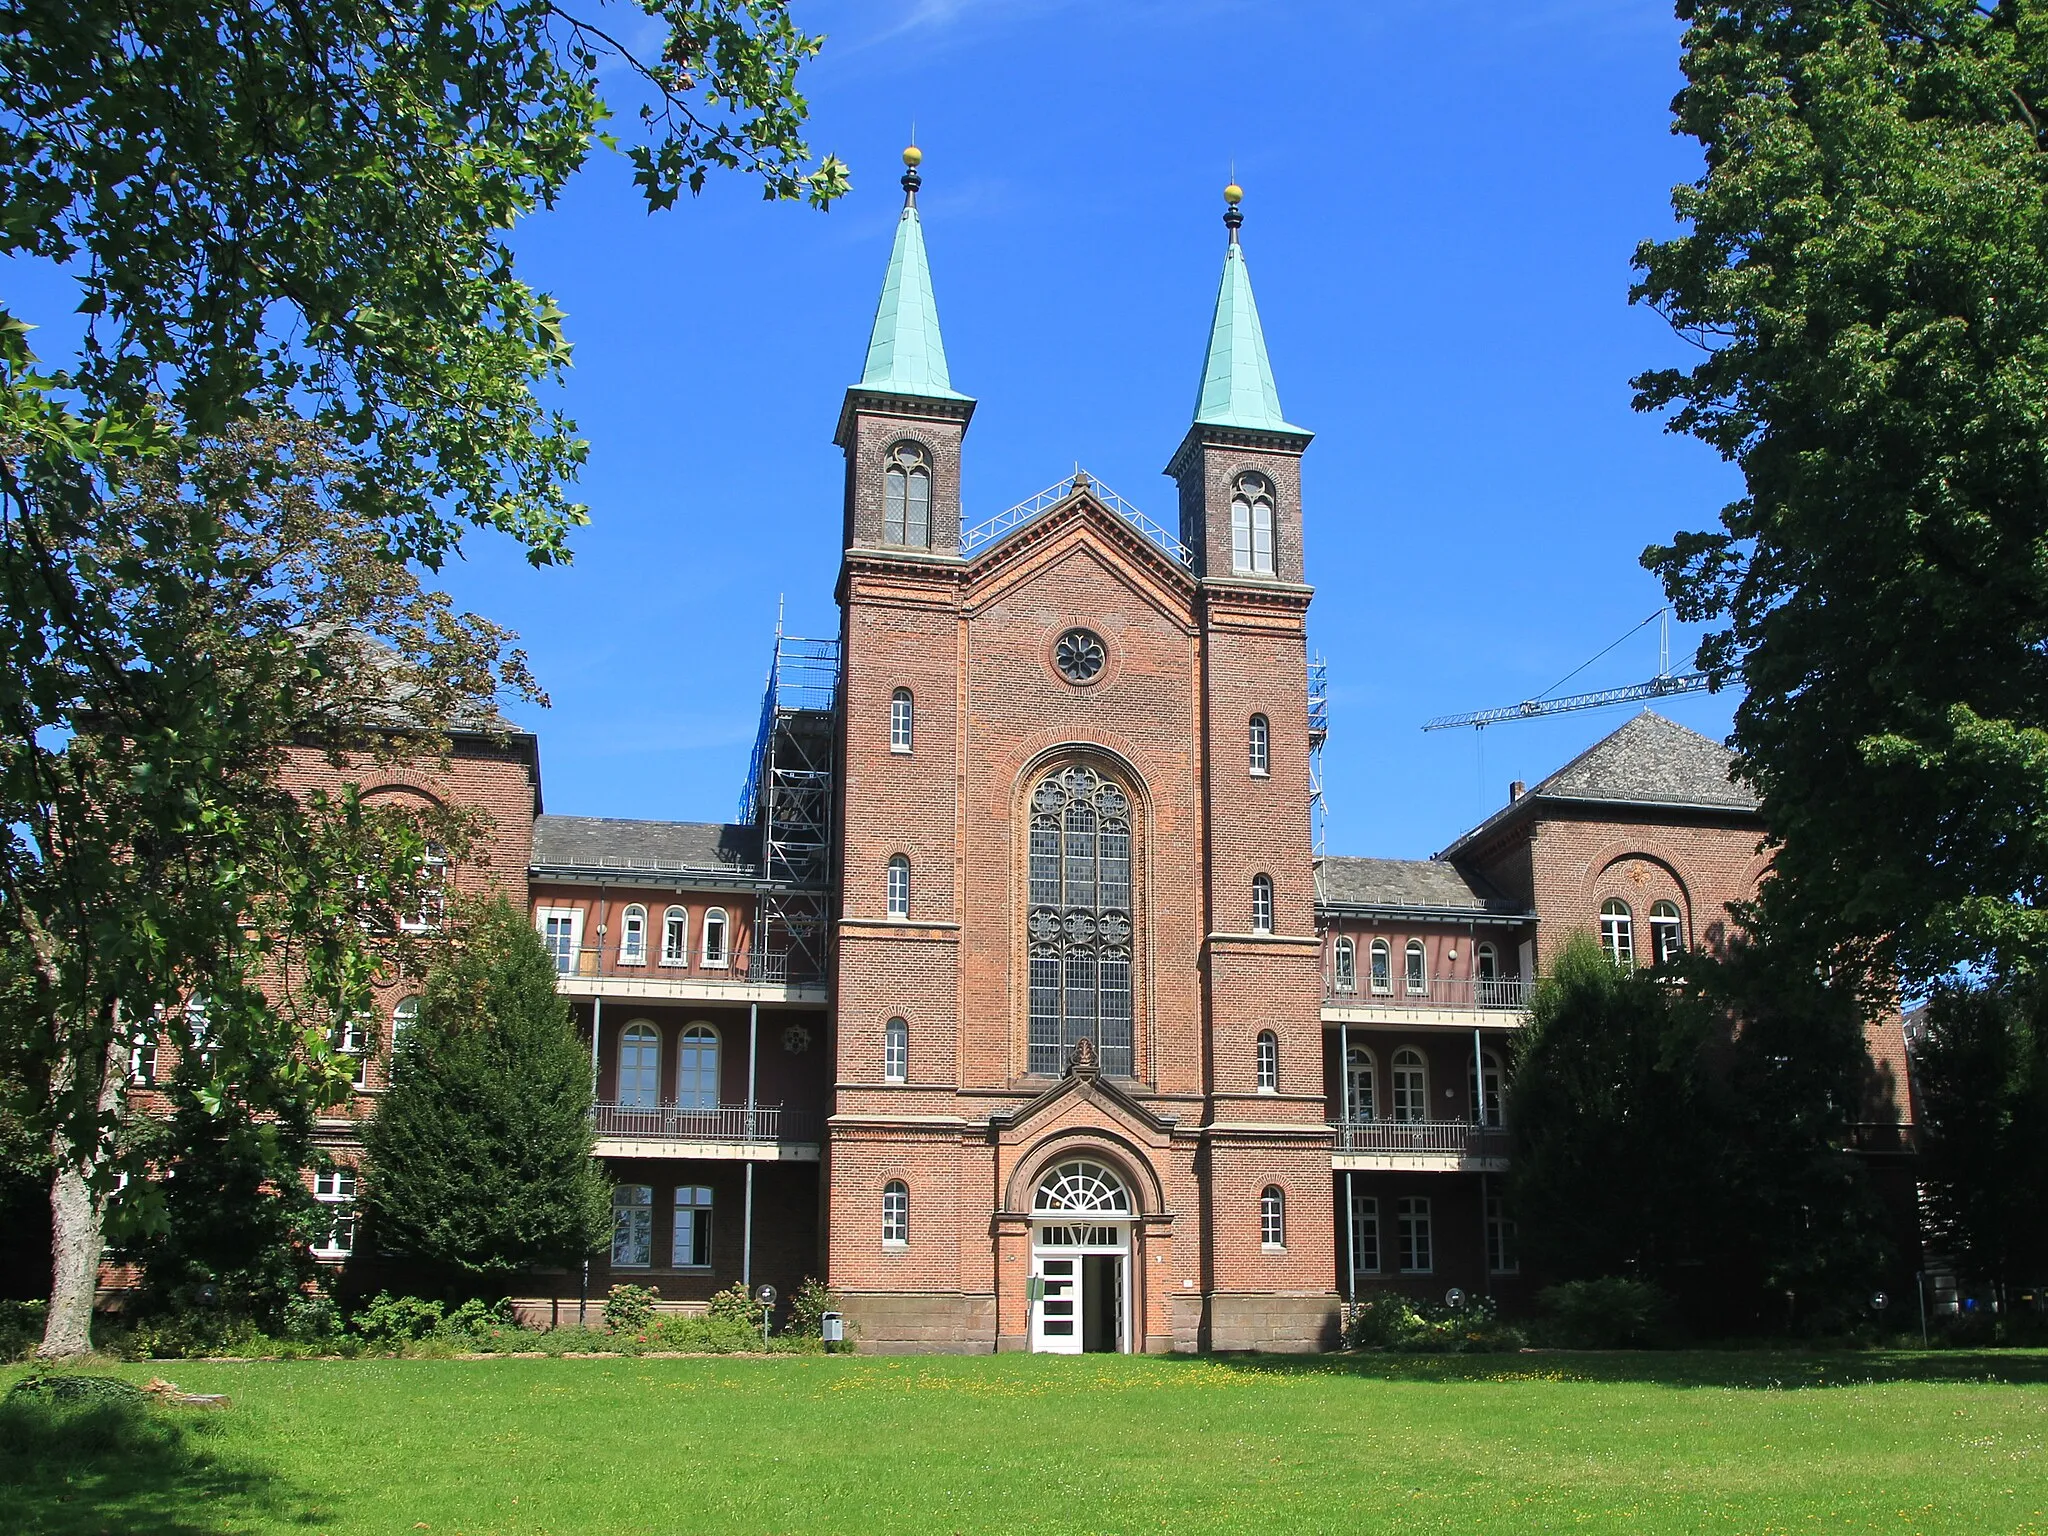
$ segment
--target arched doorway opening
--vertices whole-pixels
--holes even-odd
[[[1031,1349],[1037,1353],[1129,1352],[1133,1304],[1131,1276],[1133,1204],[1128,1187],[1116,1173],[1094,1160],[1079,1158],[1059,1161],[1039,1178],[1032,1205]]]

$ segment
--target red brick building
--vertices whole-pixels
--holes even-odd
[[[1311,435],[1282,416],[1231,208],[1225,263],[1195,418],[1166,465],[1178,489],[1178,528],[1155,525],[1083,473],[979,526],[962,526],[959,467],[975,402],[951,388],[926,264],[913,170],[861,381],[846,392],[835,435],[846,461],[841,633],[832,641],[779,640],[739,823],[671,824],[542,815],[531,739],[396,793],[462,796],[500,820],[491,879],[518,872],[592,1051],[600,1153],[617,1179],[615,1240],[588,1293],[629,1278],[691,1306],[725,1285],[828,1276],[870,1349],[1312,1349],[1334,1341],[1341,1300],[1381,1287],[1511,1293],[1517,1284],[1511,1216],[1498,1197],[1510,1107],[1502,1066],[1535,977],[1568,934],[1592,930],[1624,962],[1718,941],[1759,876],[1761,826],[1721,747],[1650,713],[1636,718],[1426,862],[1313,856],[1309,804],[1325,726],[1311,699],[1300,469]],[[586,1286],[583,1275],[536,1276],[532,1293],[559,1303]]]

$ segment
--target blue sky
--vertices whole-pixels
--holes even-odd
[[[843,389],[857,377],[900,199],[897,156],[913,122],[926,155],[921,205],[954,386],[978,399],[963,476],[970,523],[1032,495],[1080,464],[1157,519],[1173,520],[1164,465],[1188,424],[1223,249],[1220,190],[1233,168],[1246,189],[1244,240],[1285,411],[1318,434],[1305,468],[1312,642],[1330,661],[1334,716],[1327,758],[1331,851],[1421,857],[1626,718],[1625,710],[1425,736],[1423,719],[1540,693],[1661,603],[1637,556],[1647,542],[1711,523],[1740,480],[1709,452],[1629,410],[1630,374],[1688,355],[1655,314],[1625,304],[1635,242],[1670,231],[1669,187],[1696,174],[1695,146],[1668,133],[1680,29],[1658,0],[1454,0],[1418,7],[1280,0],[797,0],[798,21],[829,40],[806,74],[814,145],[851,163],[856,191],[829,214],[766,203],[732,177],[666,214],[648,215],[618,158],[599,155],[560,205],[518,235],[524,273],[565,307],[576,354],[564,401],[593,447],[580,494],[593,511],[571,568],[532,572],[506,542],[479,535],[446,579],[463,602],[519,630],[554,706],[522,717],[540,732],[551,811],[708,820],[734,814],[779,601],[795,634],[834,635],[842,463],[830,440]],[[1654,628],[1575,680],[1575,688],[1633,681],[1655,670]],[[1694,729],[1725,736],[1733,701],[1704,695],[1662,706]]]

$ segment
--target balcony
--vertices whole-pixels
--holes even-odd
[[[1504,1125],[1477,1126],[1465,1121],[1408,1122],[1376,1121],[1333,1122],[1333,1167],[1339,1170],[1477,1171],[1500,1172],[1507,1168],[1509,1137]]]
[[[1519,977],[1491,978],[1462,977],[1398,978],[1377,986],[1367,976],[1356,977],[1348,987],[1330,973],[1324,979],[1323,1006],[1326,1017],[1338,1022],[1348,1019],[1398,1020],[1429,1024],[1517,1026],[1529,1008],[1535,982]]]
[[[571,995],[652,999],[823,1004],[827,1001],[826,983],[815,967],[792,963],[791,955],[777,951],[746,951],[733,955],[725,965],[708,965],[699,960],[689,964],[663,964],[651,956],[642,962],[623,961],[616,946],[555,950],[558,990]]]
[[[774,1105],[725,1105],[695,1109],[668,1105],[637,1105],[612,1102],[594,1105],[593,1116],[600,1155],[617,1157],[704,1158],[767,1161],[818,1161],[820,1127],[815,1115]]]

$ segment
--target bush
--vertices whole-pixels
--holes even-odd
[[[139,1405],[147,1400],[143,1389],[121,1379],[103,1376],[62,1374],[45,1371],[35,1371],[17,1381],[7,1394],[8,1401],[37,1398],[55,1402],[121,1403]]]
[[[1527,1341],[1519,1328],[1500,1322],[1490,1298],[1475,1298],[1454,1309],[1444,1304],[1387,1293],[1354,1306],[1344,1329],[1344,1347],[1416,1353],[1483,1353],[1520,1349]]]
[[[217,1310],[193,1310],[147,1317],[109,1331],[103,1347],[124,1359],[197,1358],[220,1355],[247,1355],[272,1352],[255,1323],[250,1318]]]
[[[1540,1329],[1544,1341],[1561,1347],[1587,1349],[1645,1348],[1669,1342],[1671,1303],[1666,1294],[1653,1284],[1619,1276],[1568,1282],[1542,1290],[1536,1301],[1545,1318]]]
[[[742,1282],[736,1282],[712,1296],[707,1313],[710,1318],[747,1324],[759,1336],[762,1309]]]
[[[301,1294],[290,1299],[281,1310],[281,1326],[284,1337],[295,1342],[317,1343],[329,1340],[341,1329],[341,1314],[331,1298],[318,1294]]]
[[[357,1311],[349,1322],[350,1331],[371,1345],[389,1345],[424,1339],[440,1331],[444,1323],[443,1308],[439,1303],[409,1296],[395,1297],[381,1291]]]
[[[615,1332],[626,1333],[644,1329],[652,1316],[659,1293],[651,1287],[624,1284],[611,1287],[603,1308],[603,1315],[607,1326]]]
[[[802,1337],[817,1338],[822,1336],[822,1316],[826,1311],[841,1311],[839,1298],[823,1281],[813,1276],[806,1276],[790,1299],[790,1333]]]
[[[46,1303],[42,1301],[0,1301],[0,1361],[11,1362],[27,1359],[40,1342],[44,1331]]]

